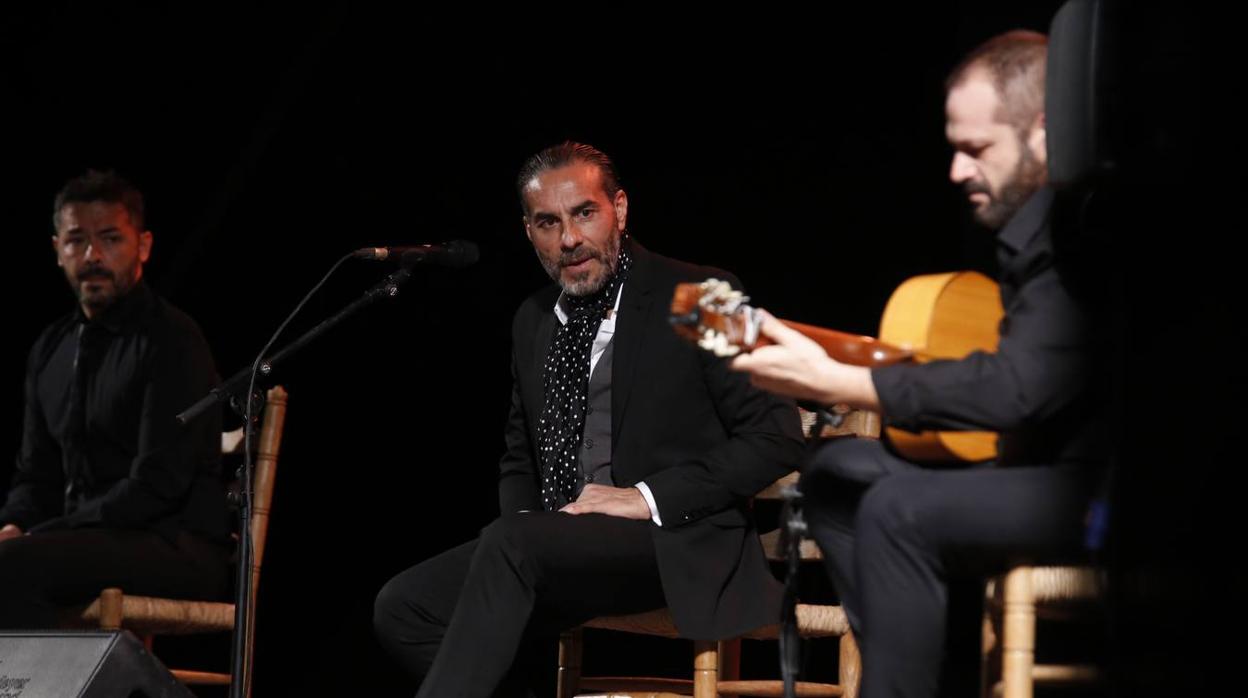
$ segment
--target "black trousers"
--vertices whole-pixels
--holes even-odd
[[[30,534],[0,542],[0,629],[35,629],[55,627],[67,608],[91,602],[103,588],[115,586],[130,594],[192,599],[219,600],[229,589],[229,547],[186,532],[180,533],[173,542],[149,530],[100,529],[72,530]]]
[[[504,515],[485,528],[478,539],[445,552],[394,577],[381,589],[375,604],[374,627],[381,644],[411,675],[424,678],[418,696],[449,698],[500,695],[527,695],[525,668],[518,666],[528,643],[540,641],[598,615],[641,612],[665,605],[650,530],[652,523],[593,514],[576,516],[546,511]]]
[[[949,579],[959,576],[988,574],[1028,559],[1059,560],[1073,557],[1080,551],[1084,518],[1093,483],[1092,472],[1074,467],[923,469],[890,453],[881,443],[871,440],[845,439],[822,446],[806,466],[801,480],[808,524],[825,557],[825,563],[860,643],[863,665],[863,698],[886,696],[935,696],[938,690],[944,647]]]

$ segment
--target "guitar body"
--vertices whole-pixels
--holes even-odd
[[[998,340],[998,326],[1003,314],[997,284],[986,276],[975,272],[954,272],[913,277],[904,282],[891,296],[882,317],[879,338],[880,342],[913,351],[915,361],[924,362],[934,359],[959,359],[976,350],[995,352]],[[885,430],[890,441],[899,453],[909,459],[925,461],[982,461],[996,457],[996,432],[926,431],[917,434],[890,427]]]

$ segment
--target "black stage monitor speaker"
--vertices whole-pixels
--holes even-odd
[[[165,667],[129,632],[24,631],[20,632],[0,632],[0,698],[193,698],[193,694],[175,679]]]

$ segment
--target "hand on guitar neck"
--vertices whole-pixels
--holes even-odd
[[[903,283],[892,295],[883,315],[879,339],[777,319],[747,304],[748,298],[725,282],[711,279],[701,283],[677,284],[671,304],[671,323],[678,334],[721,357],[733,357],[731,368],[748,373],[754,385],[773,392],[824,405],[843,405],[871,412],[883,412],[871,373],[872,369],[902,362],[960,359],[974,351],[995,351],[997,344],[997,329],[1003,314],[997,284],[975,271],[916,276]],[[996,456],[996,433],[981,431],[925,431],[915,434],[888,426],[885,431],[894,449],[906,458],[927,461],[982,461]]]
[[[764,310],[758,309],[756,313],[761,321],[758,328],[760,334],[772,342],[749,353],[737,355],[731,362],[731,369],[748,373],[753,384],[771,392],[825,405],[846,404],[851,407],[879,412],[880,406],[869,368],[841,363],[832,358],[819,344],[785,325]]]
[[[734,357],[730,367],[749,374],[754,385],[771,392],[828,406],[839,405],[879,412],[880,405],[870,374],[870,368],[915,359],[916,352],[868,337],[802,324],[778,320],[765,311],[747,305],[748,298],[724,281],[710,279],[700,284],[688,283],[678,285],[673,296],[671,321],[677,333],[719,356]]]

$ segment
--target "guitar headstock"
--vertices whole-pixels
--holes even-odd
[[[672,299],[670,320],[677,333],[718,356],[728,357],[753,349],[758,339],[760,322],[754,309],[746,303],[750,299],[725,281],[712,278],[700,283],[682,283],[677,285]]]

